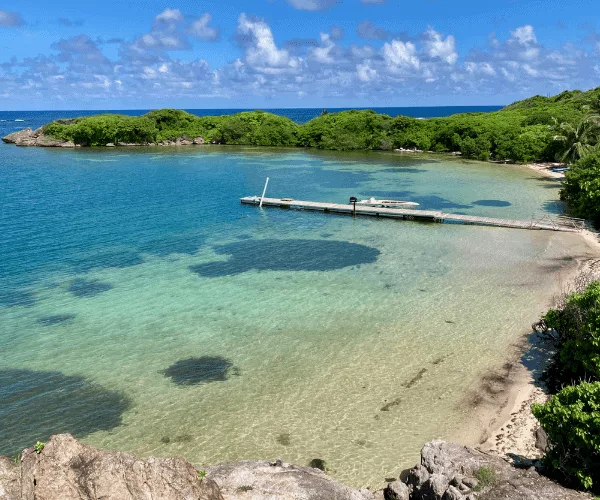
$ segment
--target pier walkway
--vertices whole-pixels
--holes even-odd
[[[553,217],[543,215],[534,217],[530,220],[518,220],[445,213],[440,211],[394,208],[374,207],[357,205],[355,212],[352,204],[338,204],[295,200],[288,198],[265,198],[261,202],[264,207],[277,207],[285,209],[320,211],[327,213],[395,218],[399,219],[430,222],[468,224],[472,225],[491,226],[532,230],[545,230],[575,232],[585,229],[585,221],[561,216]],[[259,196],[240,198],[241,204],[259,205],[261,201]]]

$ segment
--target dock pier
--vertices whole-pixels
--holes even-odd
[[[415,221],[445,223],[450,223],[534,230],[545,230],[571,232],[578,232],[585,228],[585,220],[577,219],[562,216],[552,217],[545,215],[534,217],[530,220],[518,220],[445,213],[440,211],[399,208],[375,207],[356,205],[355,210],[355,215],[381,217]],[[354,207],[350,204],[341,204],[295,200],[288,198],[264,198],[257,196],[240,198],[242,204],[289,209],[320,211],[327,213],[354,215]]]

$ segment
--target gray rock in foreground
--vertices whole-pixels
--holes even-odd
[[[250,499],[265,500],[269,499],[310,500],[372,500],[372,494],[351,489],[331,479],[318,469],[290,465],[279,462],[272,467],[269,462],[238,462],[208,467],[206,477],[201,477],[195,467],[182,458],[151,458],[141,461],[128,453],[103,451],[80,443],[68,434],[52,436],[39,455],[33,448],[26,449],[17,463],[5,457],[0,457],[0,500],[211,500]]]
[[[421,454],[421,463],[409,471],[403,481],[408,487],[410,500],[494,500],[591,500],[591,495],[567,489],[538,474],[534,468],[526,469],[518,469],[500,458],[463,446],[442,441],[433,441],[424,445]],[[390,500],[403,497],[397,494],[399,490],[397,482],[389,485],[384,491],[385,498]]]
[[[325,473],[318,469],[287,464],[280,461],[273,462],[263,461],[242,461],[222,464],[207,468],[207,478],[212,479],[220,488],[225,500],[251,499],[260,500],[272,499],[287,500],[373,500],[373,494],[366,490],[357,491],[341,484],[328,477]]]
[[[150,458],[144,462],[127,453],[102,451],[79,443],[69,434],[53,436],[39,455],[32,447],[24,451],[20,463],[15,464],[5,460],[0,463],[0,500],[69,500],[102,499],[135,500],[139,499],[190,500],[223,500],[218,487],[213,481],[205,478],[200,482],[196,469],[183,458]]]

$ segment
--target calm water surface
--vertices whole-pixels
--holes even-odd
[[[199,466],[225,460],[281,457],[303,465],[313,458],[325,459],[334,476],[356,486],[379,485],[384,478],[415,462],[423,441],[452,434],[465,419],[459,401],[484,371],[500,363],[506,349],[542,311],[558,270],[582,249],[577,235],[379,220],[241,206],[239,197],[260,193],[265,177],[270,176],[269,195],[345,203],[349,196],[382,196],[418,201],[422,207],[471,214],[529,219],[534,212],[558,213],[556,182],[544,180],[523,168],[402,157],[381,153],[333,154],[294,150],[219,148],[76,150],[27,149],[1,145],[0,156],[0,452],[11,454],[55,432],[70,432],[91,444],[149,455],[183,455]]]

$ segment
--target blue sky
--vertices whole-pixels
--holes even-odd
[[[466,105],[503,104],[535,94],[554,94],[566,89],[600,86],[600,2],[596,0],[454,0],[269,0],[105,1],[56,0],[52,2],[4,0],[0,6],[0,109],[141,109],[167,107],[196,108],[239,108]]]

